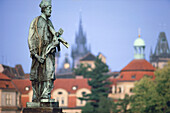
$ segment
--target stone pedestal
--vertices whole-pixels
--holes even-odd
[[[59,103],[57,102],[27,102],[27,107],[23,109],[23,113],[63,113],[62,110],[62,108],[59,108]]]

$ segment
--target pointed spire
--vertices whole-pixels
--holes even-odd
[[[65,55],[65,59],[64,63],[69,63],[68,54],[67,52]]]
[[[78,14],[80,14],[79,19],[79,26],[77,34],[76,32],[76,37],[75,41],[76,43],[75,48],[72,48],[71,57],[72,55],[73,61],[73,68],[77,66],[77,63],[80,61],[78,59],[82,57],[88,53],[89,51],[88,46],[85,44],[87,44],[86,33],[83,32],[82,19],[82,12],[80,9],[80,13]]]
[[[91,45],[89,43],[89,52],[91,52]]]
[[[164,56],[168,55],[170,50],[169,47],[165,32],[160,32],[159,36],[155,50],[154,54],[157,55],[165,54],[164,55]]]
[[[80,8],[80,13],[79,26],[79,34],[82,33],[83,33],[82,22],[82,12]]]
[[[81,8],[79,13],[80,19],[80,24],[82,24],[82,12]]]
[[[84,32],[83,32],[82,19],[81,13],[80,11],[80,15],[79,19],[80,17],[79,22],[79,28],[78,32],[76,36],[76,42],[78,45],[82,44],[86,44],[86,36]]]
[[[153,53],[152,51],[152,47],[151,45],[150,52],[150,57]]]

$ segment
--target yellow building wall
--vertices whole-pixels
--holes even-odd
[[[54,100],[55,98],[56,103],[58,101],[59,102],[59,106],[63,107],[67,107],[68,105],[68,92],[64,89],[61,88],[54,90],[51,95]],[[58,94],[61,92],[62,92],[62,94]]]
[[[92,92],[88,89],[84,88],[77,90],[76,95],[77,99],[76,100],[76,106],[85,106],[86,102],[87,101],[82,101],[79,99],[77,98],[82,97],[83,97],[82,92],[86,92],[84,93],[89,94]]]
[[[80,64],[84,64],[85,66],[90,65],[92,67],[90,68],[95,68],[95,66],[94,61],[80,61]]]
[[[29,98],[29,102],[32,102],[33,90],[30,90],[28,94]]]
[[[64,109],[63,107],[63,112],[66,113],[81,113],[82,110],[80,109]]]
[[[99,58],[101,58],[102,62],[105,63],[106,63],[106,57],[101,54],[99,54]]]
[[[136,82],[117,82],[117,83],[116,87],[114,84],[112,87],[112,93],[109,94],[109,98],[110,97],[114,99],[120,99],[118,98],[123,99],[125,96],[125,94],[132,95],[134,94],[129,90],[132,90],[134,87],[134,83]]]

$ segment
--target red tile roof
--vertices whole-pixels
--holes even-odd
[[[115,78],[109,78],[109,80],[111,83],[111,85],[109,86],[116,85],[117,81],[117,79]]]
[[[152,76],[153,78],[154,79],[155,79],[154,72],[156,70],[149,62],[144,59],[138,59],[140,60],[134,59],[136,60],[133,60],[126,66],[122,69],[119,76],[117,80],[120,81],[133,81],[140,80],[143,76],[144,78],[144,75]]]
[[[82,88],[86,88],[90,90],[90,86],[88,84],[88,79],[56,79],[54,83],[54,87],[53,91],[54,90],[58,88],[62,88],[69,92],[70,93],[76,93],[77,90]],[[21,93],[22,95],[24,94],[28,94],[31,89],[32,89],[31,82],[29,79],[15,79],[13,80],[12,80],[15,85]],[[69,99],[68,101],[69,103],[68,102],[68,107],[76,107],[76,98],[77,100],[76,96],[69,96],[68,99]],[[21,96],[21,103],[23,107],[26,107],[26,102],[29,102],[29,97],[27,97],[28,95],[27,96],[25,95],[23,96]],[[73,90],[72,87],[75,86],[78,88],[75,90]],[[30,87],[30,90],[26,91],[28,90],[25,90],[26,87]]]
[[[155,71],[155,69],[149,62],[144,59],[138,59],[140,60],[134,59],[136,60],[133,60],[126,66],[121,70],[121,72],[126,71]]]
[[[5,89],[15,89],[16,91],[16,88],[9,77],[8,78],[5,74],[1,73],[0,74],[0,88]]]
[[[69,92],[70,93],[76,93],[77,90],[82,88],[86,88],[90,90],[90,86],[88,84],[88,79],[56,79],[54,82],[54,86],[53,90],[57,89],[58,88],[62,88]],[[23,80],[25,79],[14,79],[12,80],[15,85],[22,94],[25,94],[30,93],[28,92],[32,89],[31,82],[29,79]],[[73,90],[72,87],[75,86],[78,88],[75,90]],[[28,89],[28,91],[24,89],[27,87],[31,88],[30,89],[29,91]]]
[[[16,89],[14,85],[11,81],[1,81],[0,79],[0,88],[5,89]]]
[[[9,77],[2,73],[0,73],[0,80],[11,80]]]
[[[29,92],[32,88],[31,81],[29,79],[23,80],[25,79],[14,79],[12,80],[15,85],[20,92],[21,94],[25,94],[29,93]],[[24,89],[27,87],[29,87],[29,90]]]
[[[72,93],[76,93],[77,90],[82,88],[86,88],[90,90],[91,89],[89,85],[88,84],[88,79],[56,79],[54,83],[54,89],[61,88],[65,89],[67,92]],[[75,86],[78,88],[75,90],[73,90],[72,87]]]

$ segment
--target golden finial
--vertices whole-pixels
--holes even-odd
[[[138,35],[139,39],[141,36],[140,33],[141,35],[141,30],[142,29],[138,28]]]

